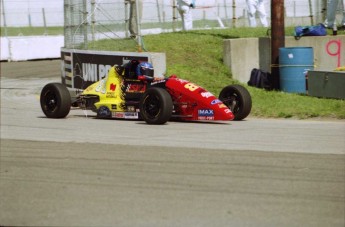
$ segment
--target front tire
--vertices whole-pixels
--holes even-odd
[[[41,108],[46,117],[51,118],[63,118],[67,116],[70,110],[71,106],[71,98],[70,94],[68,90],[63,84],[57,83],[50,83],[46,85],[43,88],[41,92],[40,101]]]
[[[151,124],[164,124],[170,119],[172,114],[173,106],[172,100],[170,94],[165,90],[161,88],[154,87],[146,90],[146,91],[143,95],[140,102],[140,112],[142,119],[144,119],[146,123]]]
[[[246,88],[240,85],[230,85],[224,88],[223,88],[221,92],[220,93],[219,98],[233,113],[235,117],[234,120],[242,120],[246,118],[249,114],[251,110],[252,106],[252,100],[250,94]]]

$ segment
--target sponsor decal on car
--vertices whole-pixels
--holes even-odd
[[[229,109],[224,109],[224,111],[226,114],[231,113],[231,110]]]
[[[198,86],[193,83],[187,83],[187,85],[186,83],[184,87],[189,90],[193,92],[194,91],[198,89],[200,87]]]
[[[111,82],[109,89],[111,91],[115,91],[116,89],[116,84],[112,83]]]
[[[188,81],[180,78],[176,78],[174,79],[182,84],[187,83],[188,83]]]
[[[106,92],[106,98],[116,98],[116,96],[115,92],[108,92],[110,91]]]
[[[84,90],[86,92],[90,92],[94,90],[95,88],[95,86],[93,85],[91,85]]]
[[[135,112],[136,111],[135,106],[128,106],[127,109],[128,112]]]
[[[154,81],[150,84],[153,85],[163,83],[167,82],[166,81],[165,79],[159,79]]]
[[[123,112],[112,112],[112,117],[115,118],[125,118],[125,116]]]
[[[102,79],[99,83],[95,90],[96,92],[100,92],[104,94],[106,93],[106,80],[104,79]]]
[[[198,120],[214,120],[214,111],[210,109],[202,109],[198,110]]]
[[[141,93],[145,92],[146,88],[145,84],[127,84],[126,91],[126,92],[130,93],[137,92]]]
[[[214,96],[211,92],[202,92],[201,95],[202,97],[207,98]]]
[[[199,109],[198,111],[198,115],[201,116],[214,116],[214,111],[211,109]]]
[[[222,108],[228,108],[225,104],[222,103],[217,105],[219,106],[217,107]]]
[[[218,104],[223,102],[218,99],[216,99],[211,101],[211,105],[213,105]]]
[[[125,112],[125,117],[123,118],[128,119],[138,119],[138,113],[136,112]]]

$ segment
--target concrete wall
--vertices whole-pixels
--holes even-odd
[[[270,38],[265,37],[263,38],[225,39],[224,44],[223,61],[230,69],[234,78],[241,82],[246,83],[249,79],[251,70],[254,68],[259,68],[266,71],[270,71],[271,61],[270,62],[271,56]],[[294,37],[285,37],[285,47],[313,47],[314,53],[314,60],[315,70],[333,71],[336,67],[345,66],[345,35],[340,35],[338,36],[325,36],[303,37],[299,40],[295,40]]]
[[[1,49],[0,54],[0,61],[24,61],[34,59],[59,58],[61,54],[60,55],[60,50],[64,45],[64,36],[18,36],[14,37],[1,37],[0,40]]]

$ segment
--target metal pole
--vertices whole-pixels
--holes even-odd
[[[232,25],[234,29],[236,26],[236,1],[234,0],[231,2],[233,3],[232,8],[233,8],[232,13],[233,14],[232,17],[233,15],[232,20]]]
[[[163,10],[162,14],[163,20],[163,28],[165,31],[166,25],[166,14],[164,10]]]
[[[273,79],[273,85],[274,89],[279,89],[280,87],[279,76],[279,48],[285,46],[285,33],[284,28],[285,30],[284,11],[284,0],[271,0],[271,28],[272,32],[271,43],[271,71]]]
[[[322,21],[323,23],[326,19],[327,5],[327,0],[322,0]]]
[[[30,5],[30,0],[28,2],[28,17],[29,27],[32,27],[31,15],[30,10],[31,12]]]
[[[226,0],[224,0],[224,7],[225,17],[227,21],[228,19],[228,14],[227,9]]]
[[[313,1],[309,0],[309,7],[310,17],[311,25],[314,25],[313,15],[312,6],[312,2]]]
[[[65,3],[65,22],[64,20],[65,26],[64,25],[65,33],[65,46],[68,48],[74,48],[75,43],[74,38],[74,29],[75,31],[74,22],[74,16],[72,16],[74,12],[73,6],[71,4],[71,0],[64,0],[68,2],[69,3]],[[68,42],[66,42],[66,37],[69,37],[68,38]],[[67,28],[67,33],[68,35],[66,36],[66,30]]]
[[[128,38],[129,36],[129,22],[128,7],[128,1],[124,1],[125,6],[124,4],[125,10],[124,8],[125,16],[125,30],[124,28],[125,32],[125,37]]]
[[[46,21],[45,10],[43,7],[42,9],[43,21],[44,25],[44,29],[45,31],[44,33],[46,36],[47,32],[47,26]]]
[[[139,14],[139,0],[135,0],[136,14],[137,29],[138,31],[137,30],[138,40],[138,52],[142,52],[142,41],[141,30],[141,26],[139,18],[140,17]]]
[[[5,37],[9,36],[8,35],[7,30],[7,26],[5,12],[4,0],[1,1],[2,5],[2,9],[3,19],[4,27]],[[12,58],[11,42],[10,38],[9,40],[8,38],[8,49],[9,53],[8,60],[10,62]]]
[[[294,18],[296,18],[296,1],[293,1],[293,6]]]
[[[5,12],[4,0],[1,0],[2,6],[3,23],[4,25],[4,34],[6,38],[8,35],[7,30],[7,26]]]
[[[156,0],[157,10],[158,18],[160,24],[162,22],[160,10],[159,0]]]
[[[88,15],[87,8],[87,0],[83,0],[83,13],[82,22],[84,37],[84,49],[87,49],[88,47],[88,33],[87,35],[88,28],[88,24],[87,19]]]
[[[173,12],[172,11],[173,15],[173,32],[177,31],[176,30],[176,22],[177,18],[176,9],[177,8],[175,0],[172,0],[172,6],[173,4],[172,8]]]
[[[96,24],[95,17],[96,4],[95,0],[91,0],[91,27],[92,37],[92,41],[95,41],[95,22]]]

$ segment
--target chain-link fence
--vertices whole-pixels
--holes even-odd
[[[0,7],[1,11],[0,26],[3,27],[7,26],[10,27],[41,27],[48,26],[46,27],[59,26],[63,26],[63,13],[64,15],[63,6],[63,0],[45,1],[47,0],[0,0]]]
[[[2,30],[7,27],[44,27],[61,26],[65,36],[65,46],[68,48],[88,49],[96,41],[102,39],[107,39],[132,38],[129,31],[130,17],[130,2],[135,0],[54,0],[54,9],[49,5],[53,5],[53,1],[36,0],[1,0],[1,12],[2,16],[1,21]],[[249,26],[246,0],[196,0],[196,7],[192,9],[194,29],[224,28],[228,28]],[[140,30],[142,35],[166,32],[178,31],[182,29],[181,18],[176,7],[176,0],[136,0],[141,2],[138,6],[139,22]],[[327,0],[285,0],[285,26],[310,25],[324,22]],[[269,20],[271,5],[271,1],[267,0],[265,3],[265,7]],[[342,11],[342,3],[338,8],[338,16],[341,17]],[[27,10],[20,5],[22,3],[27,5]],[[44,2],[47,5],[41,6]]]
[[[129,38],[130,8],[131,0],[104,0],[100,1],[92,0],[64,0],[65,22],[65,44],[67,48],[75,48],[88,49],[91,42],[101,39],[108,39]],[[248,26],[247,6],[245,0],[210,0],[206,1],[197,1],[197,6],[192,10],[193,16],[193,29],[224,28],[241,27]],[[138,7],[138,13],[141,35],[157,33],[177,31],[181,30],[181,19],[176,6],[176,0],[136,0],[139,2]],[[309,25],[322,22],[324,19],[324,13],[326,5],[326,0],[305,0],[303,1],[285,1],[286,15],[286,26],[301,25]],[[270,13],[270,2],[267,1],[265,6],[269,18]]]

